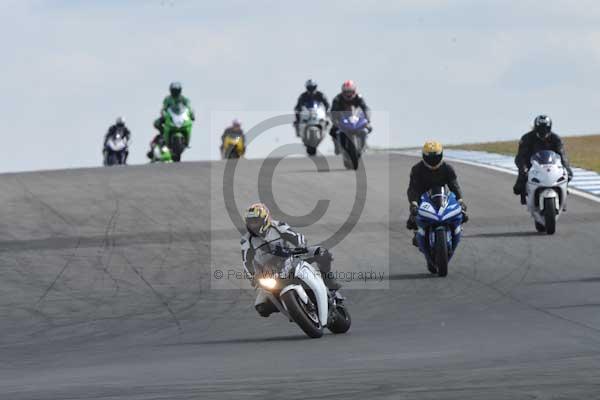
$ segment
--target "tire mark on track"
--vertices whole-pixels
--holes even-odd
[[[71,264],[73,260],[73,257],[79,246],[80,239],[79,239],[76,247],[71,255],[67,256],[67,260],[54,279],[44,292],[40,297],[36,303],[38,306],[46,297],[53,288],[57,282],[63,275],[66,270]]]
[[[182,326],[176,314],[170,306],[168,302],[154,287],[133,264],[129,258],[124,254],[120,254],[132,270],[153,293],[159,301],[165,308],[171,316],[175,324],[180,332],[184,332]]]

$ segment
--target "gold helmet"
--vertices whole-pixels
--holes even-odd
[[[441,165],[443,158],[443,147],[441,143],[436,141],[431,140],[426,142],[423,146],[422,153],[423,160],[426,166],[433,170],[437,169]]]
[[[265,237],[267,232],[271,225],[271,217],[270,212],[266,205],[262,203],[253,203],[247,210],[245,214],[245,218],[246,226],[249,232],[254,235],[258,236]]]

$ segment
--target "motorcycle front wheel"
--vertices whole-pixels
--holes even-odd
[[[434,250],[435,264],[437,268],[438,274],[441,278],[447,276],[448,270],[448,254],[447,243],[446,230],[437,230],[435,233],[435,243]]]
[[[323,328],[316,314],[316,311],[310,311],[307,307],[299,298],[295,290],[291,290],[281,295],[281,300],[287,309],[290,316],[302,330],[311,338],[320,338],[323,334]]]
[[[554,234],[556,229],[556,217],[555,200],[552,198],[544,198],[544,210],[545,228],[546,234],[550,235]]]

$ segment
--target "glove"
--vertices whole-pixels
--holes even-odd
[[[410,215],[412,216],[416,216],[418,211],[418,203],[415,201],[414,201],[410,203]]]
[[[459,199],[458,202],[459,203],[461,207],[463,212],[466,212],[467,210],[467,206],[463,200],[464,199]]]
[[[366,125],[367,132],[370,133],[372,132],[373,128],[370,122]]]

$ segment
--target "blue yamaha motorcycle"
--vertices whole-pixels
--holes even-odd
[[[449,191],[444,187],[435,187],[422,195],[416,218],[418,229],[416,237],[419,249],[425,256],[430,273],[436,273],[441,277],[445,277],[448,272],[448,263],[461,240],[463,217],[462,209],[456,198],[455,194]]]
[[[334,115],[334,120],[339,130],[338,137],[342,151],[344,166],[348,169],[358,169],[359,161],[366,145],[366,139],[369,132],[369,122],[361,108],[353,107],[349,112],[343,112],[338,116]]]

